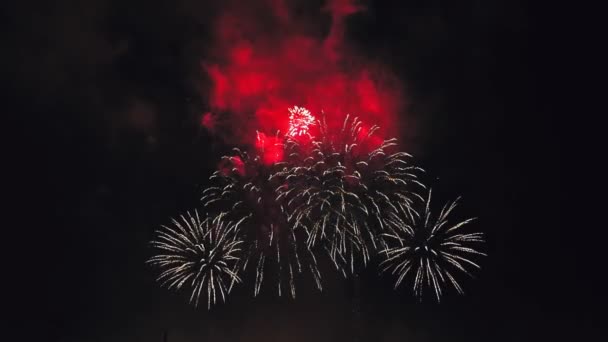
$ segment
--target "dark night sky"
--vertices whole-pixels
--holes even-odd
[[[219,7],[192,0],[164,1],[59,0],[51,2],[23,1],[8,6],[1,18],[9,27],[2,58],[9,84],[8,115],[26,129],[11,140],[19,170],[14,202],[27,209],[19,214],[26,240],[31,242],[25,257],[31,267],[18,267],[28,293],[17,311],[23,321],[40,320],[33,330],[45,341],[160,341],[163,331],[169,331],[169,341],[347,341],[350,328],[348,295],[343,282],[328,275],[326,292],[302,291],[299,300],[276,299],[272,291],[253,301],[247,286],[211,312],[186,305],[183,296],[162,289],[154,282],[155,272],[143,264],[151,252],[146,244],[156,227],[173,215],[196,206],[200,187],[226,147],[214,140],[197,124],[206,102],[199,89],[207,81],[198,65],[208,51],[209,24]],[[602,288],[590,278],[592,253],[566,232],[560,210],[563,194],[556,108],[550,107],[551,85],[544,80],[554,65],[541,54],[546,40],[535,10],[522,1],[378,1],[368,4],[368,10],[348,20],[348,40],[365,55],[380,54],[407,86],[408,118],[415,121],[417,131],[401,139],[411,145],[423,166],[435,176],[447,196],[464,195],[463,211],[479,216],[478,227],[487,232],[489,256],[474,281],[466,282],[466,296],[448,296],[443,304],[417,303],[406,290],[392,291],[389,281],[377,278],[372,270],[363,276],[362,300],[364,341],[507,341],[580,339],[593,333],[594,299]]]

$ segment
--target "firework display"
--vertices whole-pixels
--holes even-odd
[[[468,223],[475,219],[471,218],[452,224],[448,224],[448,217],[456,207],[459,199],[445,205],[435,217],[431,209],[431,192],[430,189],[420,213],[398,204],[401,209],[397,212],[391,212],[387,220],[392,229],[390,233],[383,234],[387,246],[383,253],[386,257],[381,263],[382,271],[388,271],[397,276],[395,283],[396,289],[407,276],[412,280],[414,294],[421,298],[423,294],[423,289],[427,287],[432,289],[438,302],[446,286],[451,286],[462,294],[463,290],[456,278],[462,273],[471,276],[469,269],[481,267],[473,260],[473,256],[486,255],[477,249],[483,241],[483,234],[478,232],[467,233],[463,231]]]
[[[173,221],[173,227],[164,227],[152,243],[160,252],[148,261],[164,270],[158,279],[170,288],[191,285],[191,300],[196,306],[204,286],[208,300],[208,307],[215,302],[218,292],[223,300],[233,287],[249,274],[254,274],[253,296],[259,295],[263,283],[276,288],[279,296],[286,292],[296,298],[296,279],[301,275],[311,276],[318,290],[322,289],[319,263],[327,259],[343,277],[355,275],[373,259],[378,260],[382,273],[390,273],[397,278],[393,287],[411,279],[415,296],[422,297],[425,288],[431,288],[438,302],[447,286],[464,293],[458,277],[480,267],[474,257],[486,255],[478,250],[484,238],[481,233],[467,233],[463,228],[474,219],[468,219],[455,224],[448,224],[448,217],[457,206],[458,200],[448,203],[436,216],[431,209],[431,193],[421,180],[423,169],[413,164],[411,155],[397,150],[397,139],[382,139],[378,135],[379,126],[368,126],[356,117],[346,116],[339,128],[328,125],[324,113],[319,120],[304,107],[289,107],[289,127],[285,136],[278,133],[269,137],[259,131],[254,148],[248,149],[235,148],[232,155],[223,157],[218,168],[210,178],[212,185],[202,191],[202,208],[210,215],[201,221],[197,213]]]
[[[172,220],[172,226],[164,226],[156,232],[156,239],[150,243],[160,252],[147,261],[163,270],[157,280],[170,289],[174,288],[179,289],[187,285],[191,290],[190,302],[197,306],[202,293],[206,292],[208,309],[215,304],[219,296],[225,301],[226,296],[230,290],[230,284],[241,281],[236,272],[237,262],[240,258],[241,246],[243,242],[236,233],[245,218],[235,222],[226,220],[226,215],[222,213],[214,217],[205,217],[202,221],[197,210],[193,214],[189,213]]]

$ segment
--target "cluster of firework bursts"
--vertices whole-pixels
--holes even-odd
[[[393,275],[395,288],[404,283],[409,283],[415,295],[421,298],[427,289],[439,301],[448,287],[463,292],[459,277],[479,268],[476,257],[486,255],[478,250],[484,240],[481,233],[466,231],[467,224],[474,219],[449,223],[449,217],[457,205],[457,200],[447,204],[436,214],[431,205],[431,190],[420,181],[423,170],[412,164],[412,157],[407,153],[396,151],[396,139],[383,140],[377,136],[378,126],[367,126],[357,118],[346,117],[340,129],[330,130],[324,117],[317,119],[305,108],[293,107],[289,109],[290,126],[285,136],[278,133],[269,139],[258,133],[259,143],[253,151],[234,149],[234,155],[223,157],[219,168],[210,178],[213,185],[202,192],[202,218],[199,210],[182,216],[158,231],[152,244],[159,252],[148,261],[162,270],[158,280],[170,288],[188,288],[191,302],[197,305],[202,295],[206,297],[208,307],[225,298],[234,286],[250,275],[254,278],[253,294],[258,295],[263,285],[275,287],[279,295],[286,293],[296,298],[296,280],[302,276],[311,276],[318,289],[322,291],[322,278],[319,266],[320,260],[328,260],[340,274],[346,277],[357,273],[373,259],[379,263],[381,273]]]

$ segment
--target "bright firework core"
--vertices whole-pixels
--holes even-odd
[[[316,119],[310,112],[310,111],[303,107],[294,106],[294,107],[288,109],[290,114],[289,119],[289,129],[287,135],[294,137],[309,134],[310,126],[315,124]]]
[[[303,107],[295,106],[288,108],[289,116],[289,127],[285,136],[280,136],[278,131],[275,136],[268,136],[262,132],[256,131],[256,137],[255,146],[262,159],[264,164],[269,165],[279,162],[283,160],[283,142],[285,137],[297,138],[298,137],[311,137],[310,131],[312,126],[316,125],[316,119],[309,110]]]

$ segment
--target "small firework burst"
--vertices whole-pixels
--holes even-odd
[[[238,237],[236,232],[245,219],[236,222],[226,220],[226,215],[222,213],[214,217],[205,217],[202,221],[197,211],[193,215],[189,212],[177,219],[172,219],[172,226],[164,226],[156,232],[156,239],[150,243],[160,252],[148,260],[150,264],[157,266],[163,270],[157,280],[170,289],[174,288],[178,290],[185,286],[190,287],[191,294],[190,302],[197,306],[202,293],[206,289],[207,303],[208,309],[217,302],[218,294],[224,302],[230,290],[229,284],[241,281],[237,274],[236,264],[240,257],[241,246],[243,242]]]
[[[383,234],[387,246],[382,252],[386,259],[381,262],[382,272],[389,271],[396,276],[395,289],[407,278],[412,279],[414,294],[421,299],[425,287],[430,288],[434,291],[435,297],[439,301],[446,286],[453,286],[461,295],[464,291],[456,279],[459,272],[471,276],[470,269],[477,269],[481,267],[473,260],[473,256],[483,256],[487,255],[478,250],[480,244],[484,242],[483,234],[478,232],[470,233],[463,232],[463,227],[475,219],[471,218],[454,224],[448,224],[448,216],[457,207],[458,199],[445,205],[436,217],[432,217],[431,204],[431,191],[429,190],[424,206],[422,215],[399,204],[400,212],[390,212],[388,219],[390,232]]]
[[[315,125],[316,120],[309,110],[303,107],[294,106],[294,107],[288,109],[290,114],[289,117],[289,129],[287,135],[293,137],[305,135],[309,134],[310,128],[311,126]]]
[[[321,279],[316,257],[306,245],[297,241],[302,238],[287,221],[287,215],[284,209],[284,201],[277,200],[275,190],[284,181],[276,171],[285,168],[286,162],[280,162],[268,166],[258,154],[252,155],[240,149],[234,149],[235,155],[223,157],[224,165],[210,177],[215,185],[204,190],[202,200],[207,210],[228,210],[231,217],[251,217],[238,233],[246,244],[244,256],[238,263],[239,269],[246,271],[250,264],[255,270],[254,296],[258,295],[265,279],[276,280],[276,287],[280,297],[286,290],[294,299],[296,294],[296,275],[310,272],[314,279],[318,289],[322,290]]]
[[[289,141],[292,147],[286,155],[296,161],[283,171],[286,182],[277,189],[279,199],[285,199],[290,220],[296,229],[306,230],[307,243],[310,248],[319,244],[326,250],[337,269],[344,274],[355,271],[355,265],[361,261],[365,265],[373,253],[378,251],[379,235],[384,231],[388,214],[398,210],[394,203],[399,202],[409,208],[417,196],[412,186],[424,187],[417,179],[417,174],[421,169],[410,164],[410,155],[403,152],[388,152],[397,144],[395,139],[384,140],[376,137],[377,125],[367,129],[358,118],[351,119],[347,116],[341,129],[332,134],[323,120],[318,122],[320,135],[318,139],[308,142],[308,146],[303,146],[297,142]]]

